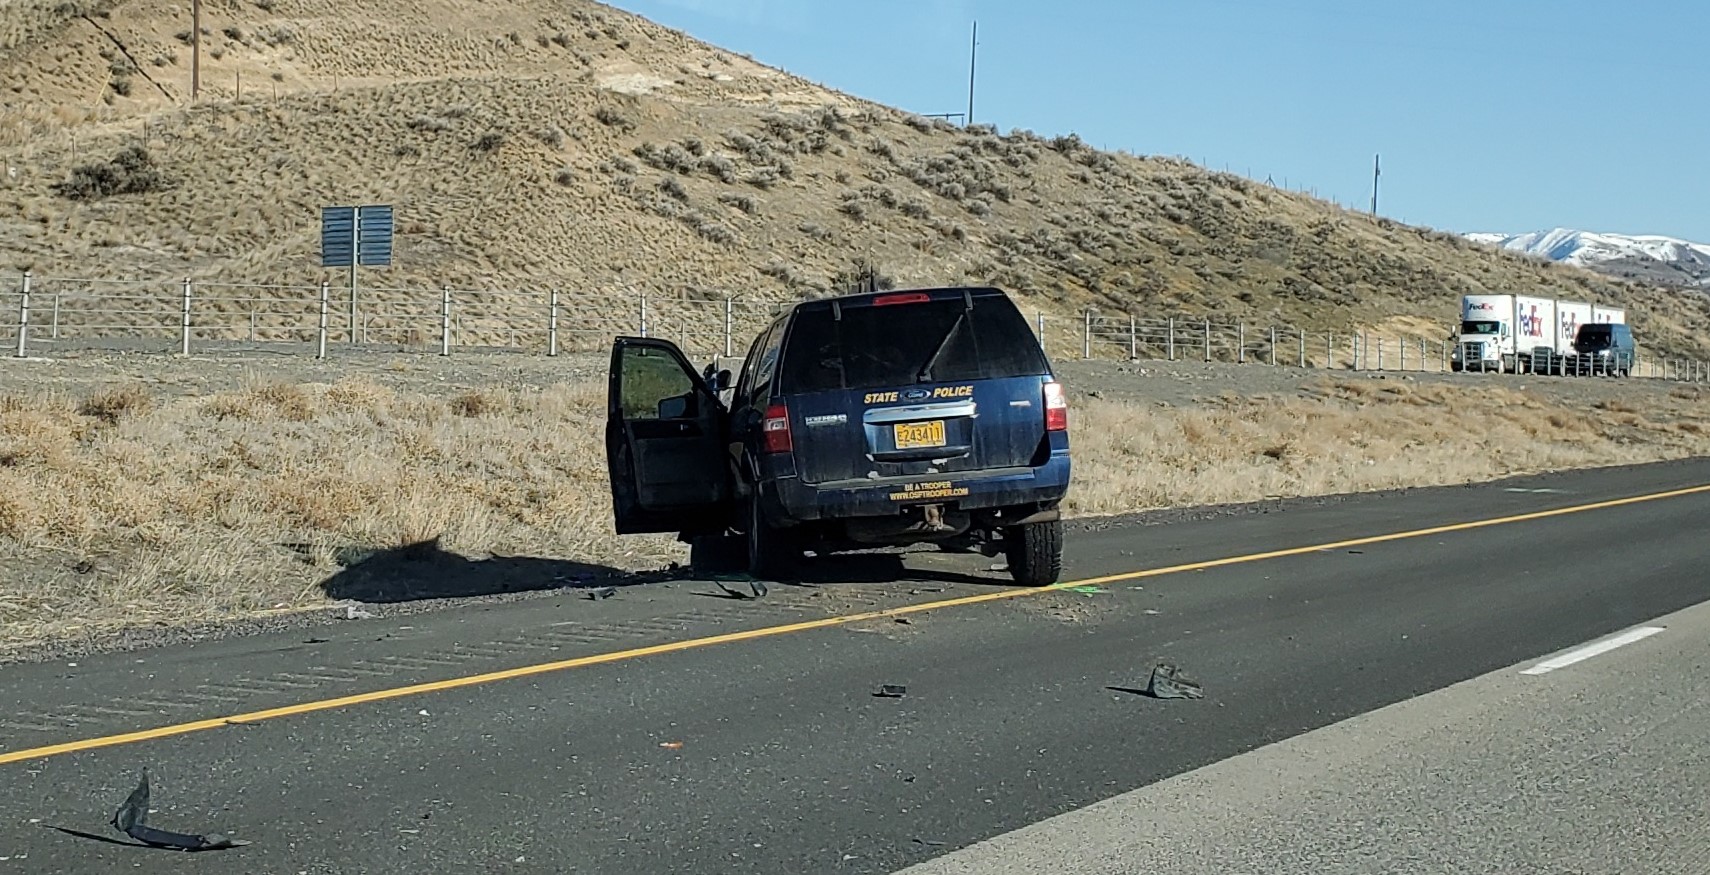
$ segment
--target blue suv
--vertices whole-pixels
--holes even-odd
[[[1038,340],[1012,299],[996,288],[934,288],[858,294],[801,302],[783,312],[755,338],[732,387],[730,371],[698,371],[673,343],[658,339],[619,336],[611,349],[606,443],[616,529],[621,534],[674,532],[691,547],[691,565],[703,572],[745,566],[755,577],[786,580],[804,554],[936,543],[947,549],[1006,555],[1011,576],[1022,586],[1047,586],[1061,578],[1062,534],[1060,508],[1071,474],[1065,395]]]

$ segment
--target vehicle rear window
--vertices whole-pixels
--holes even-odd
[[[965,381],[1045,374],[1049,367],[1030,326],[1016,307],[1005,298],[977,298],[965,321],[958,325],[966,306],[961,298],[917,303],[842,308],[842,320],[835,320],[831,308],[798,311],[783,356],[782,390],[794,393],[893,386],[927,382]]]

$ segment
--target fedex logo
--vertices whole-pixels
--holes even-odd
[[[1542,323],[1544,319],[1538,314],[1536,305],[1532,305],[1528,313],[1523,313],[1519,320],[1519,329],[1521,334],[1530,337],[1543,337]]]
[[[1469,312],[1494,312],[1496,309],[1495,305],[1488,302],[1479,302],[1466,305]]]

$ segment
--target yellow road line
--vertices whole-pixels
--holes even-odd
[[[1710,492],[1710,484],[1633,497],[1387,534],[1070,581],[1039,588],[1009,589],[976,595],[679,641],[328,699],[233,715],[0,753],[0,765],[187,734],[237,724],[251,724],[276,719],[592,666],[887,618],[1009,599],[1081,586],[1095,586],[1347,548],[1523,522]]]

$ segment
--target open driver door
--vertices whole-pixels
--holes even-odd
[[[614,341],[608,381],[608,412],[606,446],[616,531],[620,534],[723,531],[730,515],[732,499],[724,436],[727,412],[713,390],[678,349],[670,341],[621,336]]]

